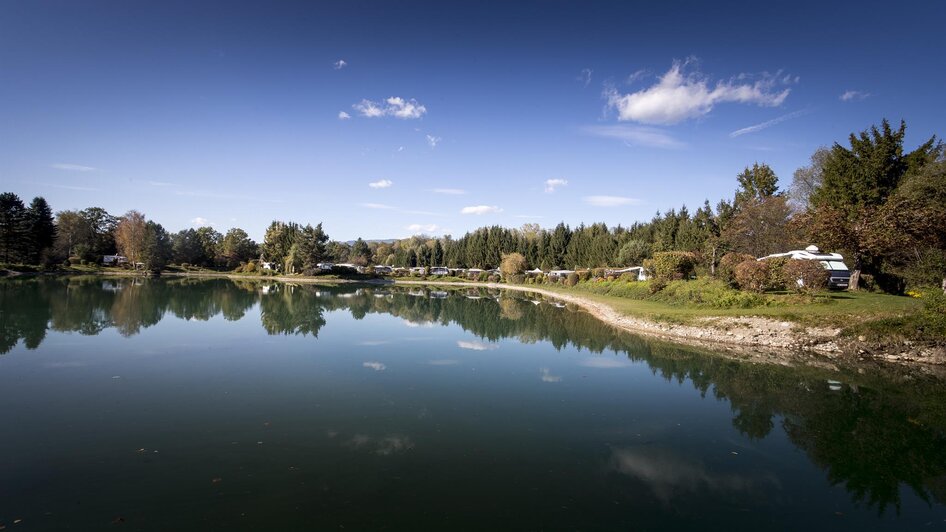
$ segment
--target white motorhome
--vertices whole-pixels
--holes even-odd
[[[814,260],[819,261],[824,268],[829,271],[829,288],[838,289],[844,289],[848,288],[850,281],[850,270],[844,262],[843,255],[836,253],[824,253],[816,245],[811,245],[803,250],[797,250],[769,255],[756,259],[759,261],[775,258],[783,257],[800,260]]]

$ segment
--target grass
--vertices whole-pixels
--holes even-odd
[[[685,300],[696,296],[698,286],[689,280],[690,287],[676,290],[675,296],[652,296],[645,283],[623,283],[639,285],[624,292],[610,290],[607,294],[585,282],[571,288],[558,285],[535,285],[536,287],[566,294],[579,292],[590,300],[607,304],[623,314],[676,323],[691,323],[704,318],[723,317],[756,316],[799,323],[803,325],[818,326],[846,327],[879,319],[894,319],[917,314],[923,309],[923,302],[911,297],[861,292],[823,292],[808,296],[785,293],[747,294],[745,299],[725,293],[719,294],[717,299],[699,302]],[[718,303],[732,296],[732,304],[727,306]]]

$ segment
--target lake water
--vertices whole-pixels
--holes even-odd
[[[382,287],[329,287],[223,280],[86,278],[0,280],[0,522],[10,530],[195,530],[434,529],[731,530],[946,529],[946,386],[918,377],[751,364],[618,333],[583,312],[522,293]]]

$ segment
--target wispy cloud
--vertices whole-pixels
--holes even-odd
[[[102,191],[98,188],[88,187],[69,185],[65,185],[48,183],[38,183],[41,185],[54,188],[58,188],[67,190],[82,191]]]
[[[396,207],[388,205],[376,203],[362,203],[358,205],[366,208],[384,210],[395,210]]]
[[[858,91],[854,90],[848,90],[840,95],[839,99],[844,102],[855,101],[860,101],[867,98],[872,95],[867,92]]]
[[[576,80],[582,83],[585,88],[590,84],[592,77],[593,69],[583,68],[580,73]]]
[[[583,200],[586,204],[599,207],[613,207],[631,205],[637,205],[641,204],[641,200],[633,198],[619,196],[601,195],[585,196]]]
[[[547,193],[551,193],[555,192],[556,188],[565,186],[569,183],[567,180],[559,178],[545,180],[544,186],[544,191]]]
[[[503,209],[497,206],[479,205],[474,206],[468,206],[461,209],[461,214],[468,214],[481,215],[491,213],[500,213]]]
[[[201,227],[210,226],[213,224],[207,219],[199,216],[191,220],[192,226],[196,228]]]
[[[333,69],[338,70],[345,68],[348,64],[345,60],[341,59],[339,59],[339,60],[333,63]]]
[[[147,183],[152,186],[157,187],[177,187],[182,186],[182,185],[175,183],[170,182],[154,181],[148,181]]]
[[[674,61],[669,70],[661,76],[656,84],[636,92],[623,94],[612,87],[604,92],[608,106],[617,111],[619,120],[662,125],[675,124],[688,119],[698,118],[710,113],[715,105],[728,102],[743,103],[777,107],[781,105],[790,93],[790,88],[779,88],[785,78],[780,71],[773,75],[764,73],[757,76],[741,75],[729,80],[721,80],[712,85],[708,78],[696,72],[686,72],[688,66],[694,60]],[[747,81],[753,77],[759,78],[754,81]]]
[[[407,100],[400,97],[390,97],[382,102],[377,102],[365,99],[358,103],[352,106],[362,117],[371,118],[377,118],[391,116],[401,119],[416,119],[422,117],[426,112],[426,107],[413,99]]]
[[[75,164],[61,163],[57,163],[49,166],[52,168],[60,170],[69,171],[88,172],[97,170],[96,168],[82,165]]]
[[[349,120],[351,117],[351,115],[344,111],[340,111],[337,116],[339,120]]]
[[[663,130],[653,127],[616,125],[603,125],[599,126],[587,126],[582,128],[581,132],[588,135],[619,140],[623,141],[627,145],[637,145],[649,147],[668,149],[678,149],[687,146],[682,142],[677,140]]]
[[[387,179],[382,179],[377,181],[369,183],[368,186],[372,188],[379,189],[388,188],[392,186],[393,182]]]
[[[442,141],[441,137],[438,137],[427,134],[426,137],[428,145],[432,148],[434,148]]]
[[[358,205],[365,208],[380,210],[389,210],[404,214],[409,214],[425,216],[444,216],[444,214],[435,212],[403,209],[390,205],[378,203],[372,203],[359,203]]]
[[[407,230],[415,234],[420,233],[434,233],[439,232],[441,228],[435,224],[420,224],[416,223],[410,225],[406,227]]]
[[[797,111],[754,125],[739,129],[730,133],[729,136],[733,138],[743,135],[760,131],[783,122],[803,115],[807,113],[807,111],[801,110],[802,111]]]
[[[436,188],[431,191],[438,194],[451,195],[464,195],[468,193],[466,190],[454,188]]]
[[[380,362],[374,361],[367,362],[363,362],[363,367],[375,370],[376,371],[383,371],[386,369],[386,365]]]
[[[459,348],[466,349],[477,351],[481,351],[494,350],[499,349],[499,344],[491,343],[485,343],[477,341],[458,341],[457,344]]]
[[[253,196],[247,195],[229,194],[203,190],[181,190],[174,193],[179,196],[207,198],[244,201],[255,202],[280,203],[285,203],[284,199],[275,199],[260,195]]]
[[[650,74],[649,70],[644,69],[640,69],[630,74],[624,81],[626,85],[631,85],[642,79]]]

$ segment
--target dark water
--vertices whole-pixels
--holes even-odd
[[[0,281],[0,521],[10,530],[167,530],[486,529],[735,530],[946,529],[946,387],[939,382],[877,374],[754,365],[617,333],[583,313],[519,294],[414,289],[296,286],[254,282],[56,278]]]

